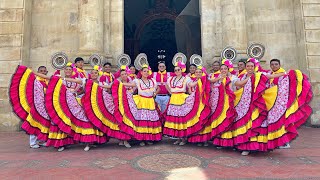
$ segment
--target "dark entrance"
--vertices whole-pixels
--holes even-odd
[[[124,18],[125,25],[124,29],[125,39],[125,53],[128,54],[133,61],[139,53],[146,53],[151,67],[155,72],[157,69],[157,62],[164,57],[168,71],[173,71],[172,59],[176,52],[183,52],[188,58],[193,54],[197,54],[201,55],[201,34],[199,8],[199,0],[124,0]]]

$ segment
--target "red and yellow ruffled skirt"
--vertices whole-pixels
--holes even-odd
[[[267,89],[263,95],[263,97],[266,102],[268,113],[267,118],[262,122],[261,126],[253,130],[258,133],[258,135],[250,138],[250,141],[246,143],[240,144],[237,148],[241,150],[248,150],[267,151],[272,150],[280,146],[282,146],[296,138],[298,134],[297,128],[301,126],[301,124],[305,123],[312,111],[308,103],[309,103],[312,97],[311,85],[308,81],[307,77],[297,70],[291,70],[288,74],[277,79],[277,85]]]
[[[175,137],[181,138],[188,137],[199,132],[201,130],[208,119],[207,119],[210,113],[210,109],[207,105],[207,99],[204,98],[209,98],[209,96],[205,97],[200,91],[199,86],[195,89],[197,90],[189,95],[182,93],[174,93],[171,95],[169,103],[165,113],[164,114],[164,119],[165,121],[163,130],[163,134]],[[204,88],[201,92],[205,92]],[[201,87],[202,89],[202,84]]]
[[[62,80],[58,77],[52,77],[49,83],[46,95],[46,105],[49,115],[54,123],[58,126],[60,130],[72,137],[74,141],[77,141],[87,143],[106,143],[107,139],[103,132],[99,131],[88,119],[83,108],[77,99],[63,84]]]
[[[198,142],[205,142],[211,140],[215,137],[228,130],[228,129],[232,124],[237,115],[237,113],[234,107],[235,94],[230,88],[230,81],[225,80],[216,87],[212,88],[209,101],[211,112],[207,122],[204,127],[199,133],[188,138],[188,141],[193,143]]]
[[[82,101],[84,109],[88,118],[92,124],[109,137],[110,137],[122,140],[130,140],[131,136],[120,130],[119,126],[120,122],[118,120],[114,115],[115,107],[112,95],[107,92],[101,88],[98,84],[90,80],[87,80],[85,90],[85,94]]]
[[[31,134],[37,136],[38,140],[47,141],[51,122],[46,110],[44,101],[45,95],[44,88],[42,84],[37,80],[35,75],[33,74],[31,70],[24,66],[19,65],[16,69],[15,73],[12,76],[11,82],[9,88],[9,96],[12,107],[15,114],[22,120],[22,124],[21,128],[28,134]]]
[[[220,135],[214,138],[213,143],[218,146],[227,147],[236,147],[240,144],[249,142],[250,138],[255,136],[259,133],[254,132],[254,128],[260,127],[263,121],[267,116],[267,111],[265,102],[262,96],[266,88],[266,85],[268,81],[268,78],[260,73],[256,73],[256,75],[251,77],[244,87],[236,91],[235,92],[235,107],[237,115],[228,131],[224,132]]]
[[[115,107],[115,117],[120,121],[119,127],[121,131],[132,136],[132,138],[137,140],[156,141],[160,141],[162,138],[162,124],[160,120],[159,111],[156,107],[154,99],[151,97],[145,97],[138,95],[133,95],[127,91],[123,84],[118,81],[114,81],[112,88],[112,95],[114,99]]]

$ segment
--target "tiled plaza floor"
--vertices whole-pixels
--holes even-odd
[[[174,140],[166,139],[159,143],[142,147],[135,145],[129,149],[122,146],[118,146],[116,140],[112,140],[106,144],[92,149],[88,152],[83,151],[84,145],[78,145],[72,146],[62,152],[58,152],[53,148],[30,149],[28,145],[28,136],[22,132],[10,133],[0,133],[0,175],[1,179],[96,179],[114,179],[118,180],[125,179],[190,179],[194,180],[209,179],[280,179],[284,178],[291,179],[320,179],[320,129],[316,128],[304,128],[299,129],[300,135],[291,145],[291,149],[280,149],[267,153],[255,153],[245,157],[240,155],[240,153],[231,149],[224,149],[218,150],[214,146],[204,147],[198,147],[193,144],[188,144],[182,147],[178,146],[172,144]]]

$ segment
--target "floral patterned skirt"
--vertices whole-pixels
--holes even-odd
[[[242,144],[249,142],[251,137],[253,137],[258,134],[254,129],[261,126],[263,120],[267,117],[267,113],[266,104],[264,100],[262,95],[265,91],[268,78],[260,73],[255,76],[252,76],[245,85],[244,87],[234,92],[236,97],[234,103],[236,104],[234,105],[237,115],[233,120],[231,127],[220,135],[214,138],[213,143],[218,146],[227,147],[236,147]]]

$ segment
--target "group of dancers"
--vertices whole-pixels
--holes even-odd
[[[96,66],[88,73],[83,69],[84,60],[78,56],[73,63],[68,63],[64,70],[64,76],[60,75],[60,71],[56,71],[53,76],[48,76],[46,66],[40,66],[36,72],[24,66],[19,65],[13,75],[9,89],[10,100],[14,111],[22,121],[22,128],[30,137],[30,147],[39,149],[39,145],[56,147],[61,152],[68,145],[79,143],[85,144],[84,150],[88,151],[92,145],[105,143],[111,138],[119,139],[119,144],[130,148],[130,140],[140,141],[140,146],[150,145],[161,140],[164,135],[178,139],[173,144],[184,146],[187,142],[207,146],[209,142],[218,147],[231,147],[241,151],[243,155],[248,155],[250,151],[269,151],[285,145],[297,137],[298,133],[297,129],[305,122],[312,112],[309,103],[312,97],[311,86],[306,75],[298,70],[292,70],[286,71],[281,67],[280,60],[274,58],[270,62],[271,71],[262,69],[258,60],[251,58],[238,62],[238,71],[235,70],[231,61],[227,59],[214,62],[212,74],[207,74],[205,68],[200,65],[191,64],[186,74],[186,64],[181,61],[177,61],[174,66],[174,72],[167,72],[164,60],[158,62],[158,72],[153,72],[146,63],[137,74],[133,64],[129,67],[123,66],[115,74],[111,73],[111,63],[105,63],[101,68]]]

